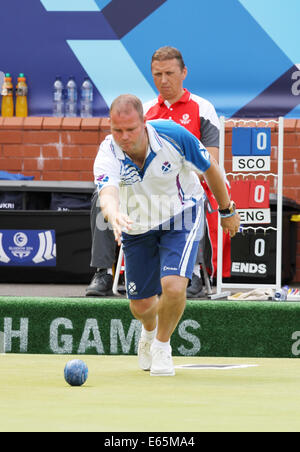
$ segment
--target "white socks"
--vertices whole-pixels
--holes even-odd
[[[148,342],[152,342],[154,339],[156,335],[157,330],[157,326],[153,331],[149,331],[145,330],[144,326],[142,324],[142,327],[141,338],[145,339]]]
[[[155,338],[152,344],[152,347],[155,348],[161,348],[168,352],[169,352],[171,348],[170,344],[170,340],[166,342],[162,342]]]
[[[171,347],[170,344],[170,340],[166,342],[162,342],[157,339],[156,336],[157,331],[157,327],[152,331],[148,331],[144,328],[143,324],[142,327],[141,338],[147,341],[148,342],[152,342],[152,346],[161,348],[167,351],[170,351]]]
[[[171,350],[170,339],[166,342],[162,342],[157,339],[156,337],[157,329],[157,325],[156,327],[153,331],[149,331],[145,330],[144,325],[142,325],[141,339],[143,339],[148,342],[152,342],[152,347],[158,347],[163,349],[168,352],[172,351]]]

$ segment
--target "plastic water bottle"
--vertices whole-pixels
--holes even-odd
[[[283,301],[287,300],[287,298],[289,287],[287,286],[283,286],[282,288],[276,291],[275,292],[273,299],[275,301]]]
[[[67,91],[66,110],[66,116],[69,117],[76,117],[77,115],[77,86],[74,75],[70,77],[68,82],[67,85]]]
[[[57,76],[54,83],[53,88],[53,116],[56,117],[63,117],[64,115],[64,89],[62,81],[62,78],[59,76]]]
[[[81,87],[81,98],[80,111],[81,117],[92,117],[93,115],[93,86],[89,78],[87,77],[86,76]]]

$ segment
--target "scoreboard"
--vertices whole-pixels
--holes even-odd
[[[233,127],[232,132],[232,174],[234,178],[231,183],[231,198],[235,201],[237,210],[240,214],[242,229],[244,225],[253,225],[253,229],[247,229],[246,233],[241,233],[231,242],[232,248],[232,254],[231,275],[252,278],[266,278],[271,269],[268,263],[270,254],[271,238],[265,227],[258,229],[259,225],[267,225],[271,223],[270,200],[270,184],[269,177],[271,153],[271,128]]]
[[[231,283],[224,283],[220,272],[222,268],[222,247],[218,244],[217,295],[221,293],[222,287],[236,287],[240,288],[249,287],[272,287],[277,288],[281,287],[281,262],[282,188],[283,136],[283,118],[276,120],[226,120],[221,117],[220,146],[220,166],[224,165],[225,139],[225,122],[233,121],[232,134],[232,171],[227,173],[231,188],[231,198],[235,203],[241,219],[241,227],[239,232],[231,241]],[[277,173],[271,173],[271,128],[268,123],[278,124],[278,150]],[[276,212],[271,212],[270,203],[270,191],[273,186],[277,186],[277,205]],[[218,241],[222,241],[221,226],[219,225]],[[261,122],[265,122],[264,127],[258,127]],[[246,127],[239,125],[245,123]],[[275,178],[276,182],[271,186]]]

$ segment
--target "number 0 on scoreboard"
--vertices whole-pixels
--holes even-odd
[[[232,129],[232,153],[233,157],[232,161],[233,167],[233,171],[249,171],[253,172],[264,171],[270,171],[271,141],[271,128],[248,128],[236,127]]]
[[[271,156],[271,128],[250,128],[236,127],[232,129],[232,156]]]

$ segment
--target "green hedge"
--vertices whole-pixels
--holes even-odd
[[[57,298],[34,298],[0,297],[0,352],[13,353],[48,354],[135,354],[140,332],[140,323],[132,318],[127,299]],[[216,301],[188,301],[185,312],[172,338],[173,356],[263,357],[298,357],[300,353],[300,303],[294,302]]]

